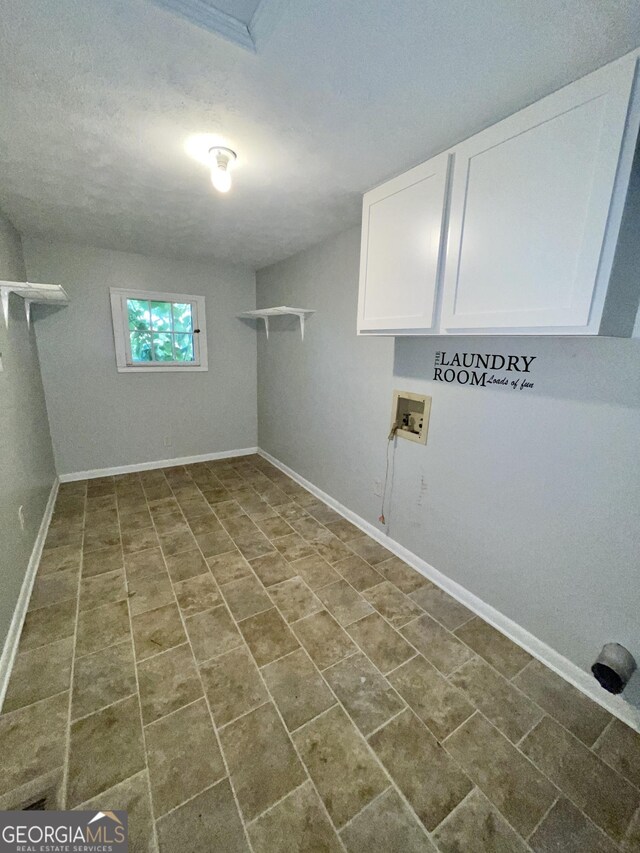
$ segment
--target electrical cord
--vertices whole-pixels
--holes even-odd
[[[386,521],[384,512],[388,482],[390,458],[390,450],[395,437],[400,424],[396,420],[392,426],[388,436],[388,441],[386,453],[386,463],[384,483],[382,495],[381,512],[379,519],[380,523],[386,526]]]

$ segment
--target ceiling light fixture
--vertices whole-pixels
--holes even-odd
[[[231,187],[231,170],[237,158],[236,153],[231,149],[224,147],[213,147],[209,149],[209,155],[211,162],[211,180],[214,187],[221,193],[227,193]]]

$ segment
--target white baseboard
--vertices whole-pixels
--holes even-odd
[[[75,481],[124,474],[170,467],[194,464],[203,462],[253,454],[258,453],[258,447],[245,448],[211,453],[194,456],[159,460],[100,469],[96,469],[58,475],[61,483],[73,482]]]
[[[1,711],[18,648],[21,633],[26,616],[31,595],[53,511],[59,487],[59,480],[57,477],[52,486],[40,526],[34,544],[7,636],[0,657],[0,711]]]
[[[442,573],[326,493],[267,452],[259,448],[258,453],[364,532],[415,569],[547,666],[598,704],[636,730],[640,732],[640,710],[628,704],[622,697],[609,694],[601,688],[591,674],[586,672],[518,624],[462,586]]]

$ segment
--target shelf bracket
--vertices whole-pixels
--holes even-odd
[[[267,340],[269,337],[269,318],[268,316],[264,316],[260,319],[263,319],[264,323],[265,331]]]
[[[301,340],[304,341],[305,323],[305,315],[303,314],[299,314],[300,328],[301,336]]]
[[[27,327],[30,328],[31,324],[31,309],[32,301],[28,299],[24,299],[24,303],[25,313],[27,323]]]
[[[0,294],[2,305],[2,310],[5,322],[6,327],[8,328],[9,322],[9,296],[10,292],[8,288],[2,287],[0,290]]]

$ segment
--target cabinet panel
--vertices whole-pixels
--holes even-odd
[[[456,147],[456,169],[452,184],[449,241],[446,265],[442,325],[445,330],[460,330],[597,333],[611,264],[600,263],[614,188],[636,62],[634,58],[617,62],[569,86]],[[617,237],[617,223],[610,223]]]
[[[436,326],[435,314],[441,265],[441,240],[445,209],[449,155],[439,156],[364,195],[358,324],[358,331],[393,330],[434,330]]]

